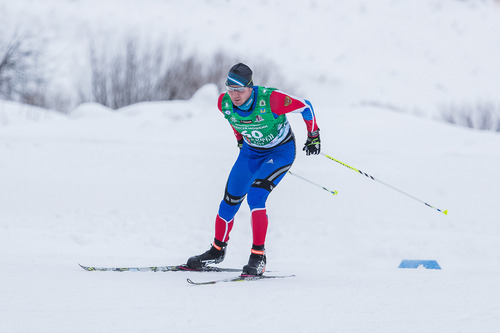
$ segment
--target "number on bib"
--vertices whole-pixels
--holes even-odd
[[[242,131],[241,134],[249,138],[254,138],[259,139],[263,137],[263,134],[259,131],[255,130],[251,132],[251,134],[247,133],[249,132],[245,130],[246,131]]]

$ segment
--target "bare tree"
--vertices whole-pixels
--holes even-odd
[[[90,101],[99,103],[114,109],[140,102],[180,99],[188,99],[202,86],[209,83],[214,83],[222,90],[225,78],[230,66],[237,62],[235,58],[226,56],[222,51],[210,57],[201,57],[193,53],[188,55],[181,43],[174,42],[167,46],[160,42],[154,48],[141,43],[136,39],[127,39],[116,54],[112,55],[105,48],[97,49],[94,45],[90,45],[91,94]],[[259,67],[261,78],[265,79],[269,78],[268,72],[274,73],[274,77],[280,77],[274,68],[271,72],[268,65],[262,62]],[[80,96],[87,96],[84,92],[80,91]],[[260,79],[259,83],[266,83]],[[89,101],[82,98],[82,102]]]
[[[34,44],[33,39],[26,34],[15,33],[7,42],[3,42],[0,38],[0,96],[5,99],[16,100],[26,104],[39,105],[46,105],[46,100],[44,90],[47,84],[47,80],[40,64],[40,58],[41,52],[39,47]]]
[[[479,101],[474,104],[470,103],[464,103],[460,105],[453,104],[449,105],[441,106],[441,120],[450,123],[470,128],[500,132],[500,106],[490,101]]]

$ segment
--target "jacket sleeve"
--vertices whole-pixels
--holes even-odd
[[[231,125],[230,125],[232,129],[237,140],[239,140],[243,139],[243,135],[235,130],[233,126]],[[220,112],[222,112],[222,100],[225,94],[226,93],[223,93],[219,96],[218,101],[218,107]]]
[[[270,100],[271,108],[272,112],[278,115],[289,113],[301,113],[306,126],[308,132],[312,132],[318,130],[318,126],[316,122],[315,114],[311,103],[307,100],[301,98],[295,97],[285,93],[278,90],[276,90],[271,93]]]

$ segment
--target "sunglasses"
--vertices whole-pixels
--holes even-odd
[[[242,92],[246,90],[249,87],[245,87],[237,86],[239,87],[228,86],[226,85],[227,90],[230,91]]]

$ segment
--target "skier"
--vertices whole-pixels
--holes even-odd
[[[253,240],[249,262],[243,268],[243,275],[263,275],[266,265],[265,242],[268,225],[268,217],[266,211],[266,201],[269,195],[287,173],[295,158],[296,149],[294,135],[286,117],[286,113],[301,113],[307,127],[308,135],[303,149],[307,155],[315,155],[320,153],[320,142],[319,131],[311,103],[307,100],[295,97],[274,88],[253,85],[251,68],[239,62],[230,69],[226,82],[227,91],[219,96],[218,107],[233,129],[240,149],[239,155],[228,177],[224,197],[220,204],[215,223],[215,236],[211,248],[204,253],[189,258],[186,265],[190,268],[199,269],[210,264],[217,264],[224,260],[228,240],[234,221],[234,217],[245,197],[250,208]]]

